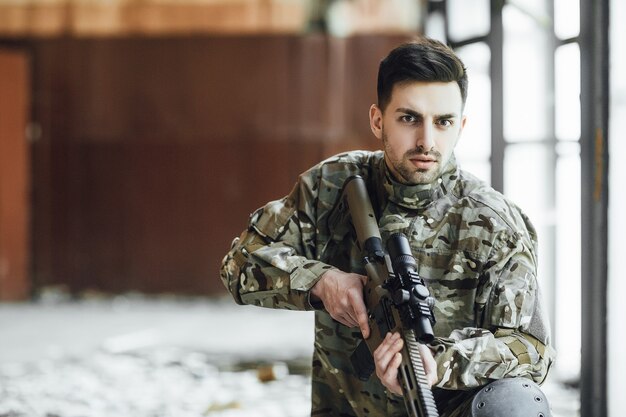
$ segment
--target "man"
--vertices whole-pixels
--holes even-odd
[[[407,235],[421,275],[435,298],[435,342],[421,349],[425,368],[441,416],[494,416],[511,405],[528,413],[539,406],[538,413],[520,415],[550,415],[545,399],[535,384],[544,381],[555,353],[550,346],[548,325],[541,312],[536,275],[536,232],[522,211],[497,192],[458,167],[453,153],[467,119],[463,113],[467,92],[467,77],[464,65],[450,49],[435,40],[423,39],[396,47],[380,64],[378,78],[378,103],[370,108],[371,131],[382,143],[382,152],[357,151],[341,154],[324,161],[302,174],[290,194],[261,208],[251,215],[248,229],[236,240],[222,264],[221,278],[238,303],[274,308],[315,310],[315,346],[312,367],[312,416],[392,416],[406,414],[397,377],[402,340],[391,333],[374,353],[376,374],[362,382],[356,377],[349,358],[361,339],[370,336],[363,296],[364,269],[349,215],[340,201],[342,185],[348,177],[358,174],[365,178],[384,242],[392,233],[400,231]]]

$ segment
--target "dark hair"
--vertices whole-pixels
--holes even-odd
[[[391,51],[381,62],[379,67],[377,87],[378,99],[378,106],[383,111],[390,101],[393,88],[396,84],[411,81],[444,82],[457,82],[460,89],[463,107],[466,101],[468,80],[465,66],[462,62],[450,48],[439,41],[423,37],[414,41],[402,44]]]

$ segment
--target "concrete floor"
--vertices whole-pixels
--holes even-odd
[[[277,417],[284,416],[303,417],[308,415],[310,397],[307,370],[313,342],[313,313],[284,311],[237,306],[229,299],[210,299],[148,298],[138,295],[112,297],[92,297],[74,302],[54,292],[35,303],[0,303],[0,417],[85,417],[108,416],[132,417],[259,416]],[[556,417],[573,417],[578,415],[578,393],[550,379],[544,386]]]

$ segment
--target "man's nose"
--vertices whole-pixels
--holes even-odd
[[[420,128],[417,132],[416,143],[416,147],[423,149],[424,153],[430,151],[434,146],[434,138],[435,132],[434,127],[432,123],[423,123]]]

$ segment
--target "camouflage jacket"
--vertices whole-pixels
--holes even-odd
[[[438,388],[450,390],[467,390],[503,377],[524,376],[542,383],[555,355],[550,345],[548,325],[541,311],[536,275],[536,234],[527,217],[499,193],[457,167],[453,157],[438,180],[431,184],[408,186],[396,182],[391,178],[381,152],[355,151],[338,155],[322,162],[301,175],[291,194],[269,203],[252,214],[247,230],[235,240],[222,265],[220,277],[237,302],[272,308],[315,310],[315,341],[313,363],[312,415],[355,416],[378,415],[405,415],[402,399],[389,395],[374,374],[365,382],[356,379],[349,358],[361,339],[359,328],[349,328],[333,320],[323,309],[311,304],[308,291],[330,267],[365,274],[349,214],[338,202],[345,179],[356,174],[364,176],[378,218],[383,243],[392,233],[400,231],[408,235],[418,269],[435,299],[436,339],[431,347],[438,365]]]

